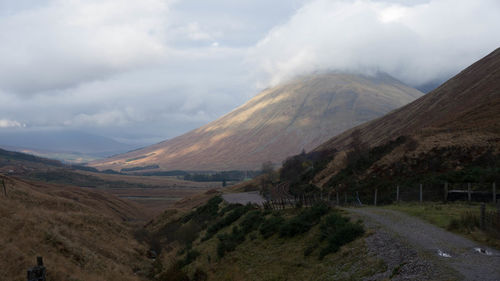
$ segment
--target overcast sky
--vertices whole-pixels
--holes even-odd
[[[148,144],[176,136],[217,118],[243,103],[263,88],[281,83],[296,75],[322,70],[333,70],[365,73],[386,72],[408,84],[416,87],[444,80],[500,46],[500,0],[355,1],[313,0],[66,0],[0,0],[0,130],[28,130],[48,128],[61,128],[86,131],[134,144]]]

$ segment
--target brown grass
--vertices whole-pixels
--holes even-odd
[[[145,254],[147,248],[134,240],[130,222],[143,220],[142,213],[134,203],[121,200],[102,192],[70,187],[60,187],[1,176],[6,181],[8,196],[0,195],[0,257],[0,280],[25,280],[26,269],[36,264],[36,256],[43,256],[48,272],[48,280],[141,280],[133,271],[147,270],[148,264]]]

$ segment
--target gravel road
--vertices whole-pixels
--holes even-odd
[[[241,204],[245,205],[249,203],[260,205],[264,205],[263,204],[266,200],[256,191],[254,192],[229,193],[223,194],[222,193],[222,198],[227,202],[233,204]]]
[[[500,281],[500,252],[432,225],[414,217],[392,210],[365,207],[344,209],[356,216],[363,218],[367,227],[374,230],[374,234],[366,239],[368,247],[378,252],[377,254],[388,263],[389,268],[399,267],[396,271],[400,271],[399,277],[390,280],[455,280],[480,281]],[[372,280],[380,280],[376,278]]]

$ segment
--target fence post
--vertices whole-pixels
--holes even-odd
[[[399,203],[400,199],[399,198],[399,194],[400,190],[399,189],[399,185],[397,185],[396,192],[396,202]]]
[[[493,204],[496,204],[496,184],[494,181],[492,185],[493,200]]]
[[[27,274],[27,280],[30,281],[45,281],[46,279],[46,269],[44,265],[43,264],[43,258],[41,257],[37,257],[37,266],[28,269]]]
[[[467,191],[468,197],[468,201],[470,204],[471,200],[471,183],[468,183],[468,187]]]
[[[345,199],[345,205],[347,205],[347,194],[345,191],[344,195]]]
[[[500,202],[497,201],[497,218],[496,216],[497,221],[497,225],[500,225]]]
[[[374,200],[374,206],[377,206],[377,197],[378,189],[375,189]]]
[[[480,227],[483,231],[485,228],[485,203],[483,203],[485,202],[481,203],[480,208]]]
[[[3,178],[2,180],[3,189],[4,193],[4,196],[7,197],[7,192],[5,182]]]
[[[337,190],[336,195],[336,201],[337,205],[340,205],[339,194]]]
[[[424,202],[423,201],[423,187],[421,183],[419,187],[420,199],[420,203]]]
[[[448,194],[448,184],[449,183],[445,182],[444,187],[444,202],[447,202]]]

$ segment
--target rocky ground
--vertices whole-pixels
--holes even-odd
[[[351,208],[346,210],[355,216],[364,220],[367,227],[373,234],[366,238],[366,243],[369,249],[370,253],[384,260],[387,265],[387,271],[372,277],[366,280],[445,280],[496,281],[500,280],[500,253],[463,237],[449,232],[418,219],[396,211],[377,208]]]

